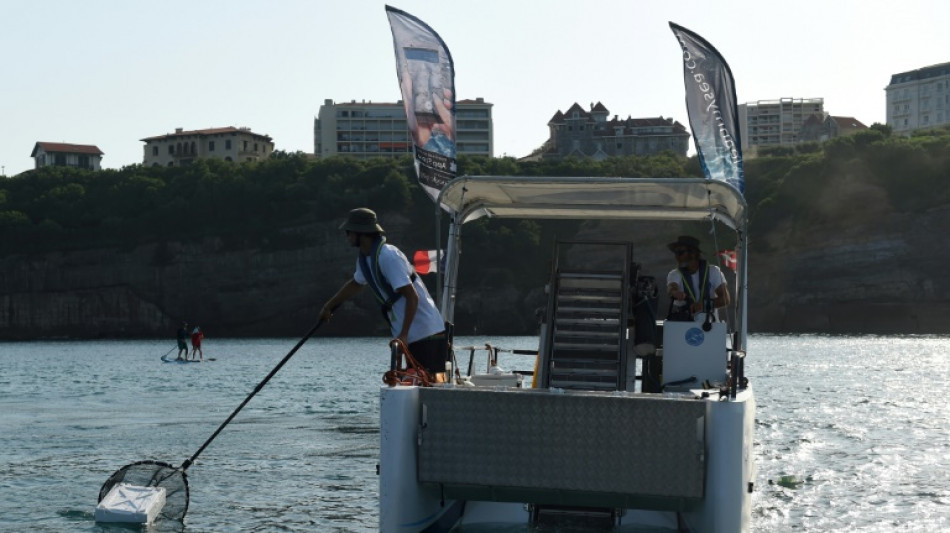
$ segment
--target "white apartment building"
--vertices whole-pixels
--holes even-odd
[[[412,152],[412,142],[402,101],[391,103],[358,102],[354,100],[347,103],[336,103],[328,98],[321,107],[314,121],[314,153],[316,157],[329,157],[335,155],[345,155],[359,158],[378,157],[399,157]],[[460,100],[456,102],[456,154],[477,155],[493,157],[493,140],[492,105],[482,98],[471,100]]]
[[[738,108],[740,126],[741,146],[744,152],[752,152],[748,155],[753,155],[755,147],[796,144],[800,141],[799,134],[803,126],[810,116],[815,115],[824,118],[823,98],[782,98],[778,100],[765,100],[740,104]]]
[[[274,150],[274,144],[269,136],[252,132],[249,128],[224,127],[208,129],[185,131],[181,128],[176,128],[176,132],[142,139],[145,143],[143,164],[147,166],[185,166],[200,158],[216,158],[236,162],[256,161],[268,157]]]
[[[943,63],[893,75],[889,84],[886,88],[886,124],[891,126],[894,133],[908,134],[912,131],[937,127],[950,124],[950,63]]]
[[[35,159],[35,169],[47,166],[58,166],[71,167],[92,170],[101,170],[101,158],[104,154],[96,145],[84,145],[64,143],[37,142],[30,156]]]

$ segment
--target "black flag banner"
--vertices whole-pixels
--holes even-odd
[[[456,176],[456,155],[454,65],[450,52],[438,34],[425,23],[414,16],[390,6],[385,6],[393,36],[398,78],[407,118],[409,131],[413,139],[415,167],[418,179],[423,188],[432,199],[436,200],[442,188]]]
[[[744,178],[737,104],[733,75],[727,63],[715,48],[703,38],[687,29],[670,22],[670,26],[681,46],[683,55],[687,110],[700,162],[707,179],[716,179],[732,184],[739,192],[744,192]]]

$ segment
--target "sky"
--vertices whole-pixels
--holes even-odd
[[[143,138],[184,130],[233,126],[272,136],[277,150],[313,152],[313,120],[324,100],[394,102],[400,99],[391,34],[383,2],[364,0],[165,0],[161,2],[118,0],[0,0],[0,174],[11,176],[34,167],[30,151],[38,141],[97,145],[104,153],[103,168],[118,168],[143,162]],[[893,74],[950,61],[950,3],[945,0],[799,0],[791,3],[762,0],[477,0],[391,0],[391,5],[424,20],[441,36],[454,57],[457,99],[483,98],[493,104],[495,156],[525,156],[548,139],[547,120],[577,102],[586,109],[598,101],[620,118],[670,117],[687,125],[681,50],[667,23],[672,21],[699,34],[717,48],[732,68],[739,103],[786,98],[824,98],[824,111],[837,116],[853,116],[867,125],[886,121],[885,90]]]

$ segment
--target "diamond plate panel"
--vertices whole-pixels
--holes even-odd
[[[506,489],[580,491],[644,497],[702,498],[704,483],[704,430],[705,406],[703,401],[675,398],[588,392],[552,392],[544,390],[486,390],[455,388],[430,388],[419,390],[424,420],[421,430],[418,477],[420,481],[461,486],[480,486]]]

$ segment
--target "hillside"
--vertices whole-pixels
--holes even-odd
[[[435,248],[435,209],[414,184],[410,161],[308,160],[300,154],[279,154],[272,160],[250,165],[204,162],[182,169],[130,167],[121,170],[94,172],[47,169],[0,181],[0,339],[168,337],[182,319],[199,324],[212,336],[297,336],[309,329],[323,301],[352,273],[355,259],[336,227],[349,208],[366,205],[377,210],[392,242],[406,251]],[[943,131],[911,138],[894,138],[883,128],[819,145],[801,145],[797,151],[780,150],[746,163],[747,198],[753,218],[750,230],[750,330],[761,332],[872,333],[950,333],[950,284],[937,268],[948,257],[942,246],[950,227],[950,135]],[[467,226],[462,267],[456,321],[461,333],[528,334],[535,332],[534,310],[541,305],[553,240],[594,235],[598,238],[631,239],[630,228],[587,224],[481,221]],[[518,163],[510,159],[460,161],[461,174],[678,176],[699,174],[697,161],[664,155],[646,158],[624,158],[602,162]],[[648,274],[663,278],[672,263],[664,244],[683,231],[702,237],[708,254],[714,248],[708,227],[660,226],[635,236],[637,258]],[[326,328],[326,334],[386,334],[369,294],[347,305]]]

